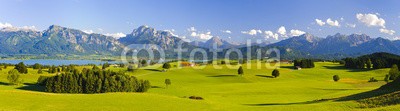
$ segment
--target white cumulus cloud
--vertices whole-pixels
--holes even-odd
[[[315,19],[316,23],[321,26],[325,25],[326,23],[319,19]]]
[[[104,35],[113,37],[117,39],[123,37],[125,37],[127,35],[121,32],[118,33],[108,33],[104,34]]]
[[[9,23],[1,23],[0,21],[0,26],[1,30],[3,28],[14,27]]]
[[[385,28],[385,20],[381,18],[379,18],[377,14],[373,14],[369,13],[370,14],[356,14],[356,18],[359,19],[357,20],[363,23],[368,26],[375,26]]]
[[[304,31],[292,29],[291,31],[290,29],[290,35],[295,36],[299,36],[305,34],[305,32]]]
[[[190,36],[198,38],[203,40],[207,40],[212,38],[213,36],[212,37],[211,32],[201,33],[192,32]]]
[[[326,21],[327,24],[331,26],[339,27],[340,25],[338,21],[336,20],[331,20],[331,18],[328,18]]]
[[[253,29],[249,31],[241,31],[241,33],[251,35],[253,36],[258,34],[263,32],[260,30]]]
[[[378,30],[382,33],[383,33],[391,35],[392,35],[396,32],[394,30],[384,29],[386,28],[382,28]]]
[[[275,38],[273,39],[278,40],[279,35],[276,33],[271,32],[273,31],[266,31],[264,32],[265,36],[266,39],[271,38]]]
[[[282,34],[280,35],[286,36],[286,30],[284,26],[280,26],[282,27],[278,28],[277,33]]]

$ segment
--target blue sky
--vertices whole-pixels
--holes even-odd
[[[0,27],[10,26],[15,27],[34,26],[38,30],[44,30],[49,26],[53,24],[84,30],[88,32],[107,34],[111,35],[131,33],[133,29],[145,24],[160,30],[168,30],[181,37],[190,40],[205,40],[211,37],[218,36],[224,39],[232,41],[239,42],[249,38],[255,39],[259,39],[272,42],[307,32],[320,37],[324,37],[338,33],[348,34],[357,33],[364,33],[374,37],[382,37],[390,39],[396,39],[400,37],[400,1],[396,0],[387,0],[383,1],[379,0],[334,0],[302,0],[204,0],[117,0],[36,0],[0,0]],[[320,20],[319,25],[316,19]]]

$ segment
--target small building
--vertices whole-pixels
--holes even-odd
[[[296,70],[301,70],[301,67],[300,66],[296,66],[295,69]]]

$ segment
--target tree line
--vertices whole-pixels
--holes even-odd
[[[309,59],[302,59],[300,60],[296,60],[292,61],[294,62],[294,67],[297,67],[298,66],[302,68],[314,68],[315,67],[314,62],[313,60]]]
[[[38,80],[38,84],[44,86],[46,92],[60,93],[95,93],[118,92],[146,92],[151,86],[149,80],[138,80],[136,77],[127,75],[122,72],[116,72],[108,70],[98,70],[95,65],[93,69],[83,69],[82,72],[76,71],[65,72],[61,74],[55,76],[49,77],[41,76]]]
[[[369,69],[373,68],[374,69],[389,68],[393,66],[394,64],[399,65],[400,65],[400,56],[393,54],[381,52],[382,53],[375,53],[358,57],[356,58],[345,58],[343,59],[346,68],[357,69]]]

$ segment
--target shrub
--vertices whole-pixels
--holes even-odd
[[[169,79],[165,79],[166,88],[168,88],[169,85],[171,85],[171,80]]]
[[[368,82],[378,82],[378,80],[373,77],[372,76]]]
[[[203,100],[203,98],[198,96],[190,96],[189,99],[199,100]]]
[[[164,63],[162,68],[166,69],[166,70],[170,69],[171,65],[168,63]]]
[[[14,69],[17,69],[19,73],[22,73],[27,74],[28,72],[27,68],[23,62],[18,63],[17,66],[16,64]]]
[[[242,66],[240,66],[238,70],[238,74],[241,76],[244,74]]]
[[[334,81],[336,82],[340,80],[340,79],[338,75],[334,75],[333,78]]]
[[[40,76],[37,81],[37,84],[41,86],[45,86],[46,85],[46,81],[48,77],[46,76]]]
[[[13,69],[9,71],[8,74],[7,78],[9,82],[10,85],[18,85],[23,82],[22,81],[21,79],[20,81],[20,76],[18,70],[14,69]]]
[[[388,83],[389,81],[389,75],[385,75],[384,81]]]
[[[275,69],[274,69],[272,73],[272,76],[276,78],[276,76],[277,78],[280,74],[279,70]]]
[[[127,71],[132,72],[134,71],[134,67],[131,65],[129,65],[127,69]]]
[[[41,74],[43,73],[42,68],[39,68],[38,72],[36,73]]]

